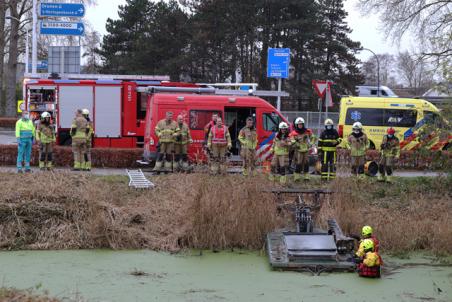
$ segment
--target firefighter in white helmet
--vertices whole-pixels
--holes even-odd
[[[326,119],[324,123],[325,129],[321,134],[319,138],[318,145],[318,153],[319,159],[321,163],[321,179],[334,179],[336,175],[336,165],[337,155],[336,157],[337,146],[341,143],[341,139],[337,131],[334,127],[334,122],[330,119]]]
[[[82,109],[82,113],[83,117],[87,120],[88,126],[87,124],[88,130],[88,131],[86,139],[86,147],[84,156],[85,162],[83,167],[81,167],[82,169],[86,171],[90,171],[92,166],[91,162],[91,158],[92,140],[94,133],[94,128],[93,123],[90,118],[90,114],[89,110],[85,108],[86,109]]]
[[[289,134],[289,128],[286,122],[281,122],[279,125],[279,129],[273,141],[271,149],[273,156],[271,163],[271,169],[270,180],[278,180],[283,185],[287,183],[287,178],[289,162],[289,148],[291,144]]]
[[[311,145],[312,135],[311,129],[306,128],[304,119],[302,117],[298,117],[294,122],[294,130],[289,134],[292,146],[294,149],[295,171],[293,175],[294,177],[294,181],[297,181],[301,179],[301,174],[304,174],[304,179],[307,180],[309,179],[309,160],[308,162],[309,149]]]
[[[36,140],[39,144],[39,168],[42,170],[51,170],[53,167],[53,146],[56,140],[55,131],[54,125],[51,124],[51,116],[49,112],[43,112],[41,115],[41,120],[36,130]]]
[[[366,134],[363,131],[363,125],[359,122],[355,122],[352,127],[352,132],[349,136],[347,140],[347,147],[351,153],[351,171],[352,175],[356,175],[360,177],[364,177],[364,170],[365,158],[366,152],[369,147],[369,141]]]

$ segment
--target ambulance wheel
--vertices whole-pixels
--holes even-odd
[[[371,150],[375,150],[376,149],[375,145],[371,140],[369,143],[369,149]]]

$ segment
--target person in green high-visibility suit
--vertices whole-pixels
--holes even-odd
[[[25,172],[31,172],[30,165],[30,161],[32,149],[33,139],[35,136],[35,128],[32,121],[30,120],[28,111],[22,111],[22,117],[16,123],[15,132],[18,145],[17,168],[18,173],[23,173],[23,163],[25,163]]]

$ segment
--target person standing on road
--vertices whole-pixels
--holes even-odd
[[[271,163],[271,169],[270,180],[277,181],[279,176],[279,182],[284,186],[287,182],[287,177],[289,165],[289,149],[290,145],[289,128],[286,122],[281,122],[279,125],[279,130],[275,137],[271,148],[273,155]]]
[[[23,163],[24,161],[25,165],[25,172],[31,172],[30,166],[30,162],[32,149],[33,139],[35,136],[35,128],[32,121],[30,120],[28,111],[22,111],[22,117],[16,123],[15,129],[15,133],[18,145],[17,168],[18,173],[22,173]]]
[[[381,153],[379,165],[379,172],[378,181],[384,181],[391,182],[392,180],[393,167],[395,163],[400,157],[400,144],[399,140],[395,135],[395,131],[392,127],[387,129],[387,134],[383,138],[381,146]]]
[[[42,170],[51,170],[53,167],[53,146],[56,140],[55,131],[55,127],[50,123],[51,116],[49,112],[43,112],[41,115],[41,120],[36,130],[36,140],[39,144],[39,168]]]
[[[160,120],[157,124],[155,128],[155,133],[158,138],[159,148],[159,153],[154,169],[157,172],[161,172],[163,167],[163,171],[168,172],[172,171],[173,160],[173,156],[174,140],[173,135],[175,132],[177,127],[177,123],[173,119],[173,112],[169,111],[165,115],[165,119]]]
[[[360,262],[358,265],[358,273],[360,277],[376,278],[380,278],[381,274],[381,270],[382,260],[379,254],[375,250],[373,241],[370,239],[365,239],[362,244],[363,245],[364,255],[360,260]]]
[[[305,127],[305,122],[302,117],[298,117],[294,122],[294,130],[290,134],[291,145],[294,149],[295,171],[293,175],[293,180],[297,181],[301,180],[302,174],[304,174],[304,179],[307,180],[309,179],[309,159],[308,161],[309,152],[308,152],[311,144],[312,132],[311,130]]]
[[[174,146],[175,166],[176,166],[175,170],[180,171],[186,172],[189,170],[188,155],[188,146],[193,142],[191,136],[190,131],[188,125],[184,121],[183,115],[178,115],[177,120],[177,127],[173,135],[174,141]]]
[[[355,175],[359,177],[364,177],[364,169],[366,152],[369,147],[369,141],[366,134],[363,132],[363,128],[361,122],[355,122],[352,127],[352,132],[349,136],[347,140],[347,148],[351,150],[351,171],[352,175]]]
[[[321,163],[321,179],[327,180],[336,178],[336,162],[337,158],[336,154],[337,150],[337,147],[342,141],[336,129],[334,129],[334,122],[330,119],[326,119],[324,123],[325,129],[321,134],[318,141],[318,153],[319,159]]]
[[[211,166],[211,173],[215,175],[219,173],[222,174],[226,172],[226,156],[227,152],[231,149],[232,145],[230,134],[227,127],[222,123],[222,119],[218,117],[216,123],[217,124],[210,129],[208,140],[207,147],[212,155],[213,162]]]
[[[92,138],[94,134],[94,126],[90,118],[90,113],[88,109],[83,109],[82,112],[83,117],[86,119],[87,123],[88,130],[86,140],[86,148],[84,156],[85,163],[83,167],[82,168],[83,170],[90,171],[92,166],[91,159],[92,139]]]
[[[85,158],[87,137],[89,130],[88,124],[87,120],[83,116],[82,111],[83,110],[79,109],[76,111],[76,115],[72,123],[70,132],[72,139],[72,147],[74,158],[74,162],[73,171],[80,171],[85,165]]]
[[[255,171],[256,149],[258,140],[257,139],[257,134],[256,129],[254,125],[254,121],[252,117],[248,117],[246,120],[246,126],[240,130],[238,138],[240,142],[241,146],[241,156],[243,160],[243,176],[254,175]]]

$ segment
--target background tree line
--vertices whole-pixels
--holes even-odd
[[[101,72],[106,73],[129,74],[163,74],[170,75],[172,80],[182,80],[196,82],[257,82],[260,89],[276,89],[276,80],[266,78],[267,56],[267,49],[271,47],[286,47],[291,49],[291,63],[290,78],[284,82],[284,89],[289,91],[296,109],[302,110],[317,109],[317,102],[310,83],[314,79],[330,79],[336,83],[336,92],[340,94],[353,93],[355,85],[363,82],[364,78],[358,66],[360,62],[355,56],[356,51],[361,48],[360,43],[351,40],[348,36],[350,30],[344,20],[347,14],[344,10],[342,0],[198,0],[168,1],[153,2],[148,0],[127,0],[126,4],[119,7],[119,20],[107,19],[107,33],[104,37],[99,53],[103,61]]]

